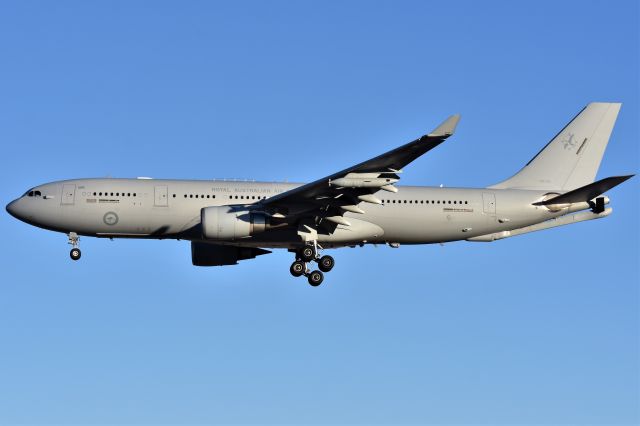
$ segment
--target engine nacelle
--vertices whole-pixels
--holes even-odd
[[[201,221],[202,231],[204,238],[214,240],[234,240],[243,238],[258,234],[262,232],[266,229],[267,219],[265,215],[261,213],[256,213],[249,210],[231,206],[215,206],[201,209]]]

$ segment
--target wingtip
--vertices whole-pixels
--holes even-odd
[[[435,129],[426,136],[433,137],[448,137],[452,135],[455,131],[457,125],[461,117],[460,114],[456,114],[449,117],[443,122]]]

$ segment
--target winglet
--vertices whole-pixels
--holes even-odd
[[[460,114],[456,114],[449,117],[430,133],[426,136],[433,137],[448,137],[453,134],[460,119]]]

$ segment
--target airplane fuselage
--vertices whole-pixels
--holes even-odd
[[[258,202],[301,185],[293,183],[143,179],[82,179],[54,182],[35,187],[31,190],[40,194],[36,196],[24,195],[9,205],[8,210],[28,223],[50,230],[87,236],[115,238],[139,238],[203,240],[200,224],[202,209],[209,206],[242,205],[252,208]],[[347,246],[368,243],[427,244],[460,240],[535,224],[567,213],[567,211],[553,212],[546,208],[531,204],[546,195],[545,191],[399,186],[397,194],[381,190],[375,194],[384,204],[360,203],[363,214],[347,212],[344,217],[353,224],[367,223],[380,228],[377,232],[357,233],[357,226],[342,227],[346,231],[318,237],[318,242],[327,247]],[[215,241],[240,246],[296,248],[303,244],[291,229],[276,229],[232,241]]]

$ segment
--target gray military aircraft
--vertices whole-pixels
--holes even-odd
[[[198,266],[234,265],[239,261],[270,253],[269,248],[285,248],[296,255],[289,272],[295,276],[306,276],[311,285],[318,286],[334,265],[334,258],[322,254],[322,249],[385,243],[395,248],[402,244],[428,244],[461,240],[488,242],[526,233],[608,216],[612,210],[605,192],[633,176],[616,176],[594,181],[621,104],[617,103],[590,103],[513,177],[487,188],[457,188],[396,186],[404,167],[451,136],[459,120],[459,115],[452,116],[430,133],[381,155],[307,184],[223,181],[166,180],[145,178],[129,179],[75,179],[44,184],[31,189],[5,207],[11,215],[31,225],[68,234],[72,260],[80,259],[79,236],[115,238],[182,239],[191,241],[192,264]],[[316,261],[318,270],[310,267]]]

